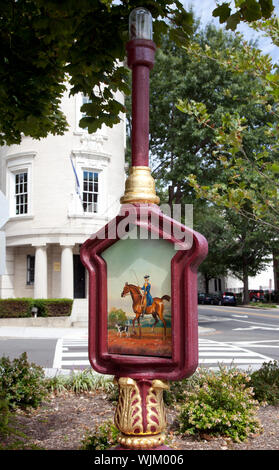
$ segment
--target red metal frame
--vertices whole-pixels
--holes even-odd
[[[158,206],[150,204],[134,204],[135,216],[134,223],[138,226],[143,226],[155,234],[173,244],[181,244],[181,240],[177,239],[172,233],[177,229],[192,237],[193,242],[190,249],[177,251],[171,262],[171,301],[172,323],[172,358],[113,354],[108,352],[107,335],[107,278],[106,263],[101,254],[120,239],[104,238],[104,233],[108,234],[112,224],[118,225],[126,216],[124,204],[117,218],[110,222],[100,231],[82,245],[80,255],[82,261],[89,273],[89,359],[92,366],[97,372],[112,375],[137,379],[154,379],[177,380],[191,375],[195,370],[198,364],[198,324],[197,301],[197,268],[206,256],[207,252],[207,241],[202,235],[186,227],[163,214]],[[172,231],[166,232],[164,228],[164,222],[168,223]],[[155,225],[152,221],[152,214],[160,223]],[[141,219],[144,212],[146,216],[145,222]]]

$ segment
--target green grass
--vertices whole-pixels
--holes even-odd
[[[276,304],[271,303],[255,302],[250,302],[250,306],[253,306],[255,308],[263,308],[267,309],[272,308],[278,308]]]

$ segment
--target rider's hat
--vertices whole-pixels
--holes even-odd
[[[145,275],[144,278],[145,279],[149,279],[151,277],[149,275]]]

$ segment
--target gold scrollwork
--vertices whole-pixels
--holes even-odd
[[[130,378],[121,378],[117,381],[119,385],[119,398],[118,403],[115,414],[115,423],[118,429],[125,434],[130,435],[138,435],[143,433],[142,406],[141,398],[139,390],[136,381]]]
[[[154,434],[161,433],[165,429],[167,424],[166,413],[164,405],[163,396],[163,390],[169,389],[169,384],[164,381],[155,379],[157,380],[153,380],[146,399],[147,419],[147,430],[150,434]]]
[[[162,445],[165,439],[164,431],[167,423],[163,397],[163,391],[169,388],[169,384],[164,381],[156,379],[151,382],[146,398],[145,408],[146,410],[146,427],[144,430],[143,419],[143,413],[142,398],[136,380],[126,377],[113,380],[119,385],[119,399],[115,414],[115,423],[117,427],[121,432],[118,442],[125,447],[136,449],[146,449],[156,447]]]

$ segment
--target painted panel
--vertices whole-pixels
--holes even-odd
[[[176,252],[173,245],[164,240],[140,239],[126,239],[120,240],[105,251],[102,255],[107,264],[108,332],[108,353],[113,354],[125,354],[141,356],[172,357],[172,331],[171,308],[171,261]]]

